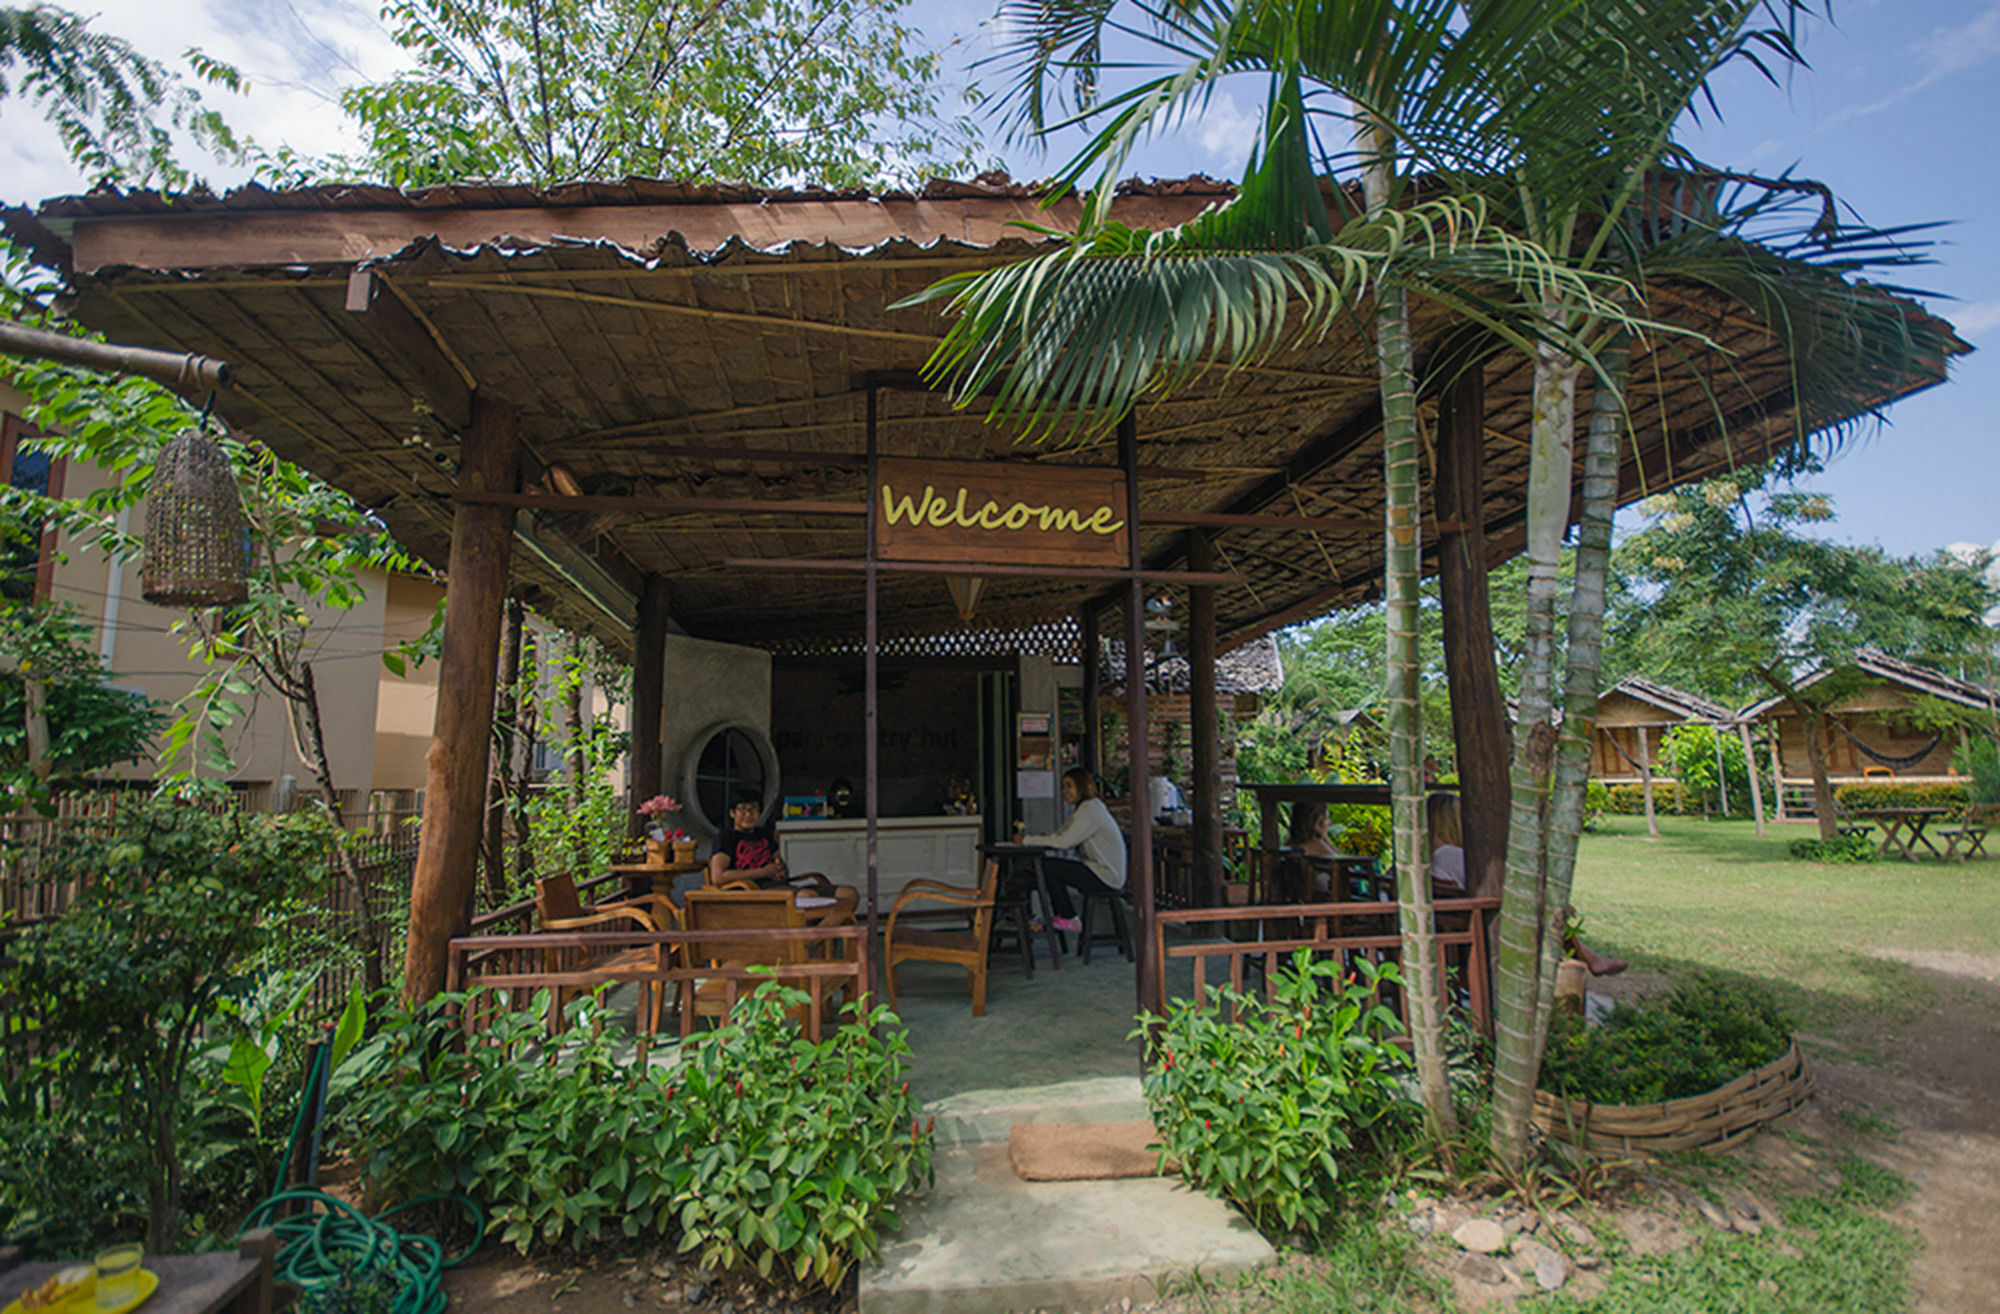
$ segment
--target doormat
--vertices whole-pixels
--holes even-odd
[[[1108,1123],[1026,1123],[1012,1125],[1009,1141],[1009,1161],[1017,1177],[1029,1181],[1070,1181],[1149,1177],[1160,1171],[1157,1152],[1146,1147],[1158,1138],[1151,1121],[1144,1120]],[[1166,1172],[1176,1172],[1175,1165],[1168,1163]]]

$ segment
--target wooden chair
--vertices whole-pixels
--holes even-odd
[[[565,872],[537,881],[536,906],[542,932],[607,932],[623,930],[655,932],[679,929],[681,922],[679,911],[667,898],[653,893],[587,906],[581,904],[572,878]],[[584,948],[552,948],[545,953],[545,970],[552,972],[604,972],[608,981],[616,972],[648,968],[665,971],[673,957],[669,945],[655,944],[620,950],[594,951]],[[653,982],[641,980],[639,984],[639,1004],[647,1035],[658,1030],[665,992]],[[551,1021],[559,1030],[567,990],[557,986],[552,995]]]
[[[1946,846],[1943,856],[1945,861],[1968,860],[1975,856],[1984,856],[1983,844],[1990,830],[2000,822],[2000,803],[1972,803],[1967,806],[1954,825],[1939,828],[1936,833],[1945,840]]]
[[[685,926],[689,931],[718,932],[802,928],[808,924],[797,902],[797,889],[759,889],[747,882],[731,882],[723,888],[697,888],[686,892]],[[769,940],[747,935],[742,939],[720,938],[690,946],[691,955],[714,967],[764,966],[776,969],[809,961],[812,942],[804,939]],[[683,995],[684,1031],[694,1018],[727,1016],[734,994],[739,998],[754,992],[762,982],[733,982],[722,977],[697,982],[690,997]],[[787,976],[779,969],[773,977],[779,984],[818,995],[818,1010],[803,1005],[791,1014],[803,1022],[812,1041],[820,1037],[819,1018],[834,1010],[833,995],[841,990],[842,982],[830,977]]]
[[[897,963],[907,960],[942,962],[967,968],[975,1018],[986,1012],[987,961],[999,867],[997,860],[987,861],[978,889],[969,889],[923,879],[912,880],[905,885],[892,906],[884,933],[884,956],[891,1008],[898,1007]],[[935,902],[967,908],[972,913],[971,929],[958,932],[897,925],[899,917],[909,905],[919,902]]]

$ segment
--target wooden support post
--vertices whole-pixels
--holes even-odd
[[[879,465],[879,389],[871,383],[866,392],[866,418],[867,496],[864,643],[865,702],[864,706],[865,832],[865,890],[868,908],[866,945],[880,944],[879,875],[880,814],[879,669],[879,591],[877,554]],[[871,980],[866,985],[873,991],[876,983]],[[881,955],[886,966],[886,951]]]
[[[1775,819],[1781,823],[1787,821],[1785,794],[1782,774],[1781,741],[1782,730],[1775,729],[1770,741],[1770,753],[1775,801]]]
[[[1745,757],[1757,836],[1761,838],[1765,836],[1765,814],[1758,768],[1747,724],[1739,721],[1736,728]]]
[[[1149,730],[1145,662],[1145,592],[1139,498],[1136,422],[1129,411],[1118,423],[1118,448],[1126,479],[1128,535],[1132,576],[1128,587],[1125,680],[1128,704],[1130,757],[1128,779],[1131,839],[1128,876],[1137,912],[1137,998],[1139,1011],[1158,1015],[1162,1012],[1159,965],[1155,958],[1155,876],[1153,866],[1149,768]]]
[[[664,707],[663,671],[669,619],[669,596],[666,580],[660,575],[649,575],[639,598],[633,648],[633,684],[630,768],[631,806],[628,811],[636,828],[640,823],[636,805],[664,792],[665,767],[662,742]]]
[[[460,506],[456,509],[448,565],[448,585],[433,737],[427,760],[425,802],[419,851],[413,876],[405,965],[404,999],[413,1004],[429,999],[444,987],[449,941],[458,932],[474,883],[495,691],[494,687],[515,513],[508,508]],[[518,443],[517,410],[509,404],[479,395],[461,447],[459,483],[470,492],[511,491],[515,481]]]
[[[1219,720],[1215,672],[1217,649],[1216,592],[1214,586],[1200,585],[1190,588],[1189,665],[1193,810],[1192,899],[1196,907],[1216,907],[1221,901],[1221,887],[1224,881],[1223,860]],[[1191,570],[1214,570],[1213,543],[1207,531],[1196,530],[1187,536],[1187,557]]]
[[[1080,764],[1095,775],[1102,772],[1101,722],[1098,704],[1101,694],[1100,657],[1100,612],[1094,603],[1086,603],[1081,614],[1081,640],[1083,725]]]
[[[1659,833],[1656,817],[1653,789],[1649,727],[1642,724],[1637,727],[1644,813],[1649,836],[1657,837]]]
[[[1469,897],[1498,897],[1504,872],[1511,797],[1508,726],[1494,658],[1483,507],[1484,395],[1482,369],[1472,364],[1448,384],[1441,398],[1435,485],[1438,518],[1460,527],[1441,530],[1439,552],[1443,635],[1452,714]]]

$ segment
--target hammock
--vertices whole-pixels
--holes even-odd
[[[1838,718],[1828,717],[1853,746],[1875,763],[1899,771],[1915,766],[1926,758],[1942,743],[1943,732],[1935,733],[1921,749],[1910,755],[1898,757],[1881,753],[1864,743]]]
[[[1655,765],[1641,762],[1635,759],[1626,751],[1613,733],[1607,729],[1607,739],[1619,756],[1643,776],[1653,774],[1657,769]],[[1643,726],[1640,733],[1644,733]]]

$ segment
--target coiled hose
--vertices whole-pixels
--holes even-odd
[[[283,1188],[283,1167],[275,1192],[255,1207],[244,1223],[244,1232],[268,1225],[281,1243],[276,1262],[276,1279],[294,1284],[306,1292],[344,1282],[353,1287],[379,1276],[397,1292],[391,1314],[440,1314],[447,1306],[443,1272],[465,1261],[477,1248],[487,1220],[481,1205],[462,1194],[438,1193],[413,1199],[372,1218],[343,1200],[309,1187]],[[398,1232],[385,1223],[397,1213],[439,1201],[452,1201],[465,1210],[473,1224],[473,1240],[461,1252],[447,1258],[438,1242],[426,1234]],[[312,1094],[326,1078],[331,1059],[330,1046],[319,1045],[310,1069],[282,1164],[293,1164]]]

